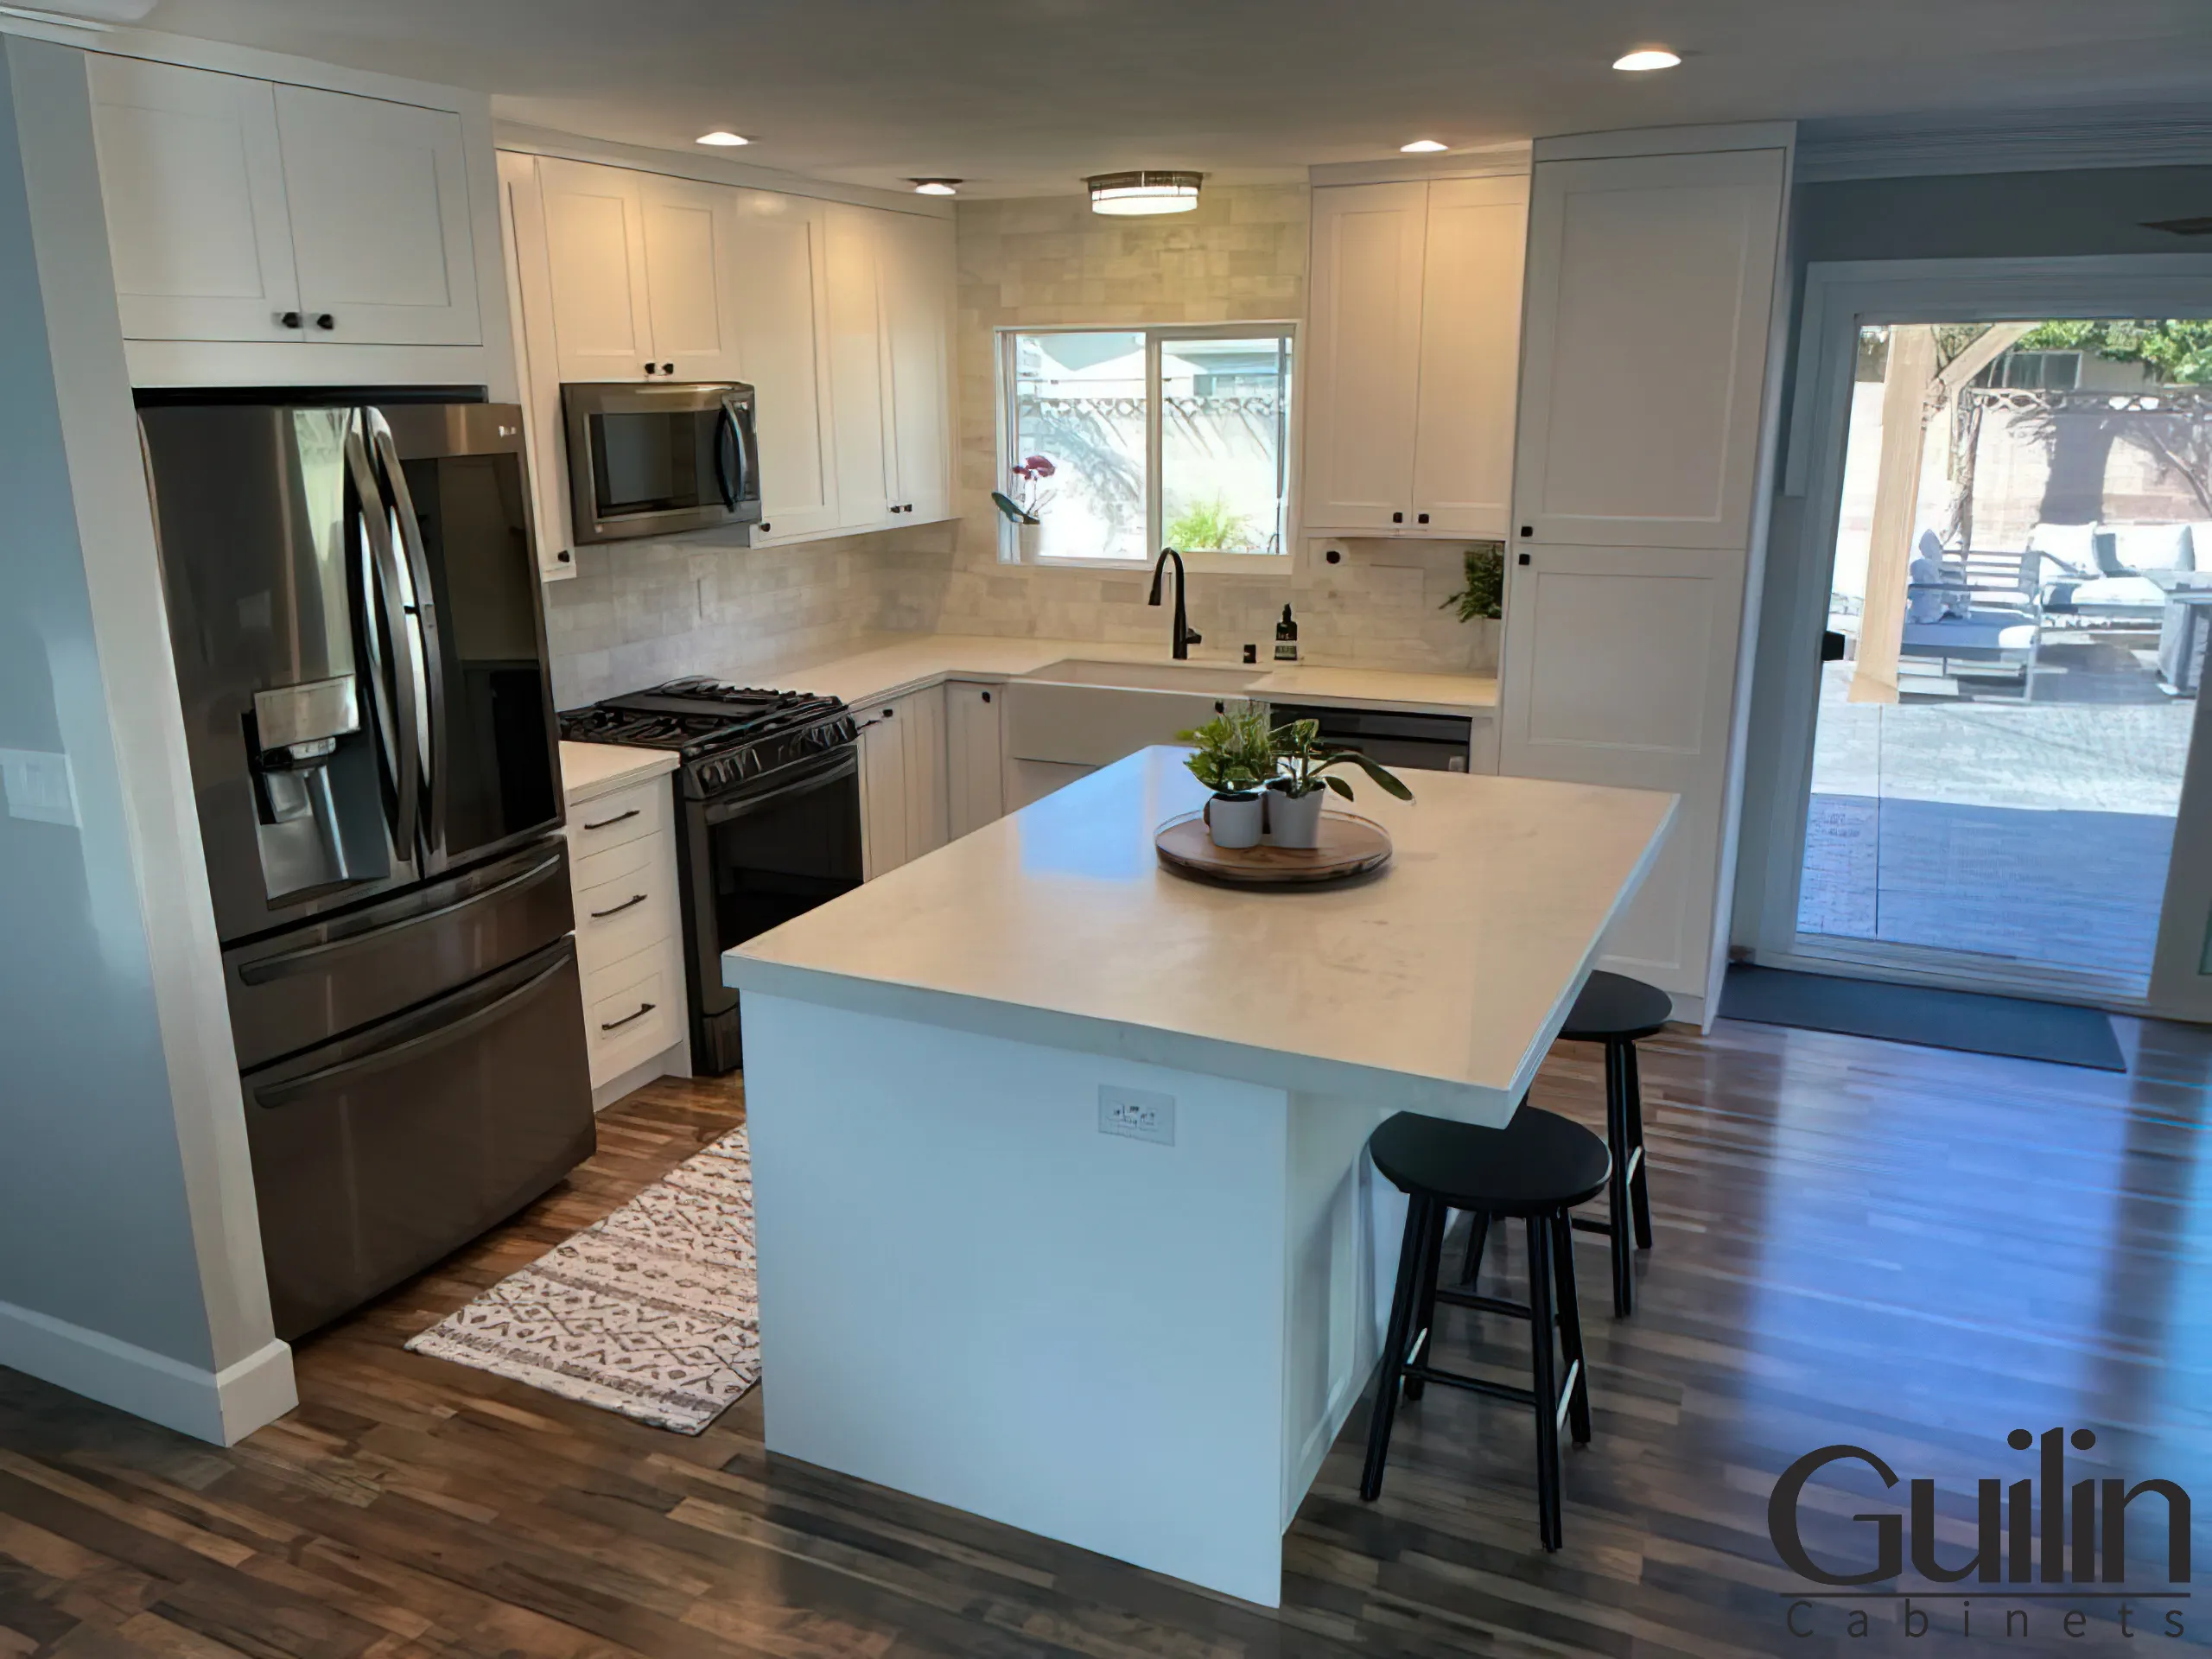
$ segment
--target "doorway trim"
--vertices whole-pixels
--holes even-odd
[[[1777,496],[1759,632],[1733,933],[1734,954],[1767,966],[1980,991],[1999,990],[2199,1021],[2212,1021],[2212,977],[2203,965],[2212,915],[2212,727],[2201,698],[2194,722],[2149,991],[2142,999],[2119,993],[2105,976],[2037,967],[1981,971],[1950,953],[1854,941],[1829,956],[1802,949],[1796,923],[1820,683],[1819,657],[1840,512],[1850,391],[1859,331],[1866,324],[2005,321],[2036,318],[2212,317],[2212,255],[2177,254],[1811,263],[1804,276],[1785,455]]]

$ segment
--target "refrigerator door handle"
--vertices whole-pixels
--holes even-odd
[[[365,410],[372,445],[388,493],[414,592],[416,628],[409,632],[410,649],[419,639],[423,655],[416,665],[422,676],[428,700],[429,753],[423,766],[429,803],[429,838],[432,851],[442,852],[445,843],[445,806],[450,782],[444,771],[448,764],[447,707],[442,650],[428,559],[404,472],[391,429],[382,411],[372,407]]]
[[[264,1108],[277,1108],[323,1088],[342,1077],[369,1073],[447,1046],[478,1030],[568,968],[574,960],[572,952],[564,950],[556,960],[520,984],[446,1024],[392,1045],[280,1083],[252,1088],[254,1102]]]
[[[397,664],[391,664],[391,706],[387,705],[384,692],[385,664],[372,618],[364,618],[362,629],[374,688],[371,702],[379,725],[388,728],[379,740],[392,771],[396,799],[393,834],[397,853],[410,862],[416,856],[420,805],[417,785],[422,766],[416,747],[418,726],[414,677]],[[380,602],[385,626],[395,653],[407,651],[408,629],[397,561],[389,536],[383,497],[357,425],[346,432],[346,448],[348,468],[359,502],[362,536],[370,554],[372,596]]]
[[[544,880],[563,868],[563,851],[557,849],[551,855],[491,886],[468,892],[445,904],[385,923],[378,926],[246,963],[238,969],[239,982],[252,987],[318,968],[331,958],[365,945],[385,944],[397,931],[436,920]]]

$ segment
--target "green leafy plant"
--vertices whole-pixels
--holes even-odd
[[[1168,544],[1185,550],[1222,550],[1243,547],[1249,539],[1249,515],[1230,512],[1224,499],[1217,495],[1212,500],[1186,504],[1167,524],[1165,538]]]
[[[2107,360],[2145,363],[2152,369],[2164,385],[2212,384],[2212,320],[2060,321],[2042,322],[2015,342],[2013,350],[2090,350]]]
[[[1274,767],[1281,774],[1274,785],[1294,798],[1302,798],[1325,786],[1348,801],[1355,798],[1350,781],[1336,774],[1336,768],[1352,766],[1365,772],[1371,781],[1396,799],[1412,801],[1412,791],[1390,772],[1357,749],[1328,747],[1320,741],[1319,721],[1301,718],[1274,729],[1269,737]]]
[[[1466,622],[1479,619],[1501,618],[1504,579],[1504,550],[1502,543],[1490,542],[1471,546],[1465,550],[1463,568],[1465,586],[1445,601],[1440,608],[1456,608],[1459,620]]]
[[[1249,702],[1232,702],[1215,717],[1197,728],[1179,733],[1177,741],[1195,745],[1195,753],[1186,759],[1185,766],[1200,782],[1217,793],[1235,794],[1255,790],[1275,772],[1275,753],[1265,705]]]

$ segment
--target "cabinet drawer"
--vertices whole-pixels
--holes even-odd
[[[592,1084],[595,1087],[669,1047],[681,1038],[684,1021],[679,964],[672,944],[665,941],[591,972],[584,983],[585,1025]]]
[[[572,805],[569,810],[566,830],[579,873],[578,886],[596,879],[582,876],[583,863],[590,855],[668,829],[671,820],[670,781],[664,776]]]
[[[664,856],[640,860],[637,867],[588,887],[579,886],[575,892],[575,918],[579,951],[585,972],[620,961],[675,935],[677,918],[671,872]],[[630,844],[650,853],[666,847],[664,838],[654,837]],[[614,849],[594,858],[620,859],[631,848]]]

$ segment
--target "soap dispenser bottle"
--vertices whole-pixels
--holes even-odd
[[[1286,603],[1275,631],[1274,660],[1278,662],[1294,663],[1299,660],[1298,629],[1290,604]]]

